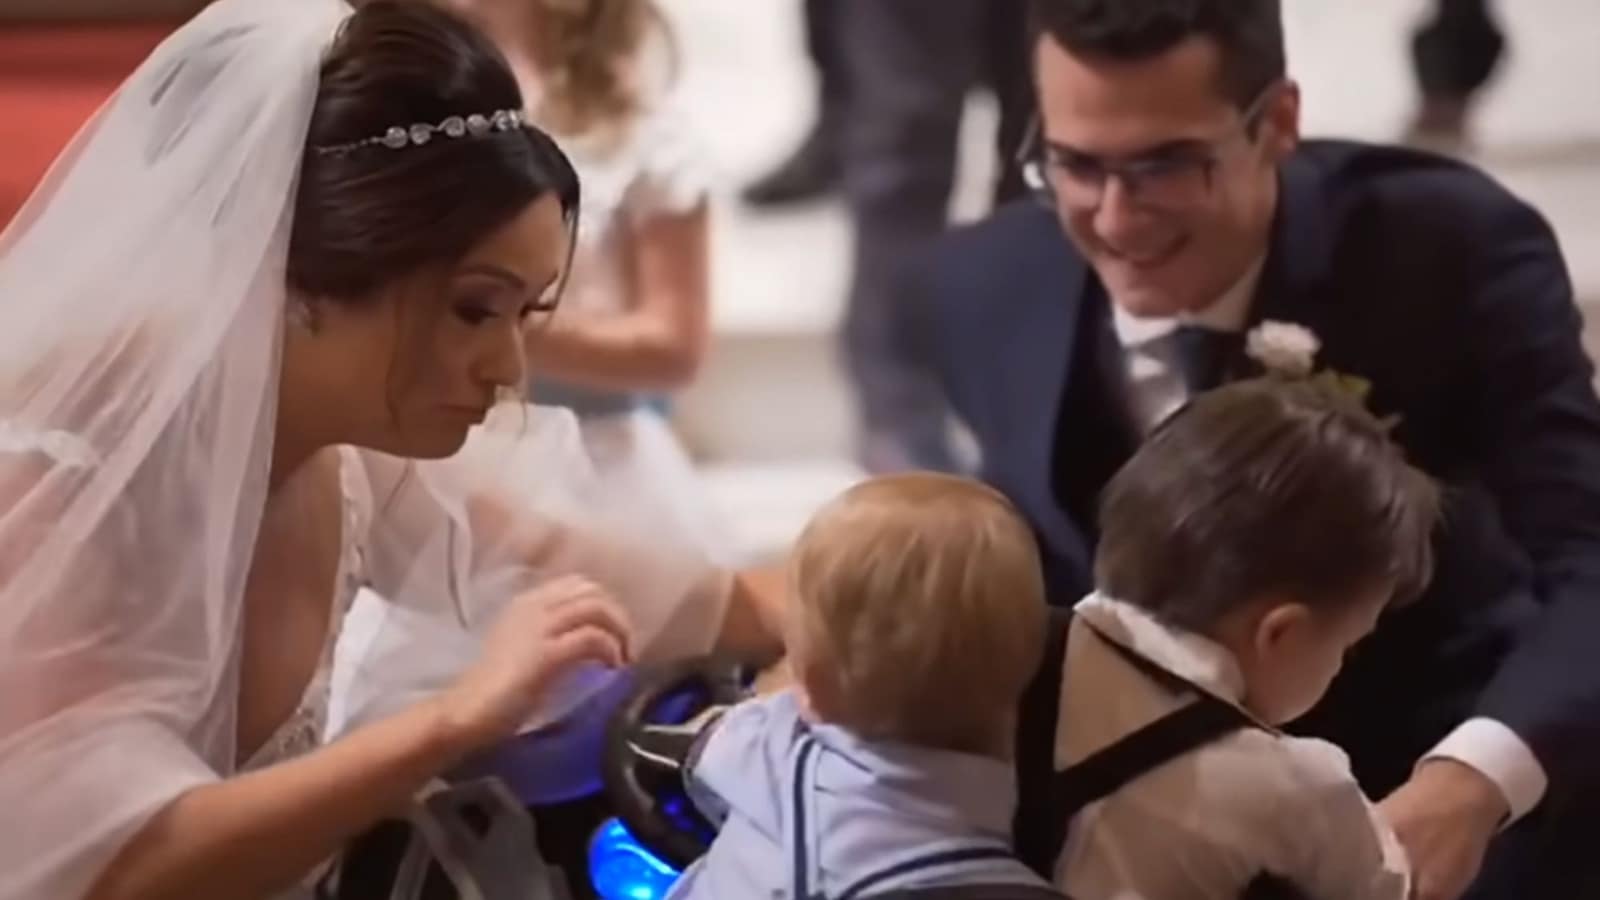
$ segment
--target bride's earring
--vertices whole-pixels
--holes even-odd
[[[523,391],[515,387],[503,386],[496,387],[494,403],[498,406],[506,406],[521,405],[524,400]]]
[[[296,327],[310,334],[316,334],[319,329],[319,323],[317,315],[309,302],[301,300],[291,300],[287,307],[287,314],[289,322]]]

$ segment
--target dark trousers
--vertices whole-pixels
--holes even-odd
[[[819,127],[836,128],[840,126],[847,92],[847,75],[839,25],[839,12],[840,0],[805,0],[803,12],[806,48],[819,77]]]
[[[1023,187],[1013,159],[1034,108],[1026,33],[1025,1],[1009,0],[847,0],[834,8],[848,85],[843,146],[845,188],[855,228],[854,273],[843,331],[843,351],[858,397],[869,465],[874,443],[893,449],[888,456],[913,467],[947,469],[955,465],[945,437],[946,407],[931,378],[895,351],[892,285],[906,260],[944,229],[954,179],[960,121],[966,96],[973,88],[988,87],[998,96],[1001,113],[999,154],[1006,167],[995,188],[1000,199],[1016,196]]]
[[[1426,97],[1467,99],[1485,85],[1495,70],[1504,52],[1505,39],[1494,19],[1487,0],[1438,0],[1433,17],[1414,35],[1412,44],[1413,60],[1419,86]]]

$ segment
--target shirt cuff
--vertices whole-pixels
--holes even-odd
[[[1509,826],[1536,807],[1543,797],[1548,785],[1547,775],[1529,746],[1509,727],[1493,719],[1479,717],[1468,720],[1456,729],[1431,751],[1424,759],[1450,759],[1468,766],[1485,776],[1498,787],[1507,803],[1510,813],[1505,825]]]

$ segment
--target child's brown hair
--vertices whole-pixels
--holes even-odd
[[[1341,601],[1373,588],[1389,588],[1401,601],[1421,592],[1432,574],[1431,536],[1441,503],[1437,487],[1427,476],[1407,463],[1385,427],[1354,395],[1327,380],[1273,377],[1238,382],[1196,397],[1155,432],[1111,482],[1102,497],[1096,579],[1101,592],[1144,608],[1170,624],[1204,633],[1232,609],[1275,591],[1315,607]]]

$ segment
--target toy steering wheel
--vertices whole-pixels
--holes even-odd
[[[716,827],[689,797],[685,776],[688,757],[712,708],[729,706],[747,697],[756,672],[750,666],[718,658],[697,658],[637,671],[634,689],[616,711],[608,727],[602,767],[606,793],[622,822],[638,841],[666,862],[681,870],[704,854],[716,834]]]

